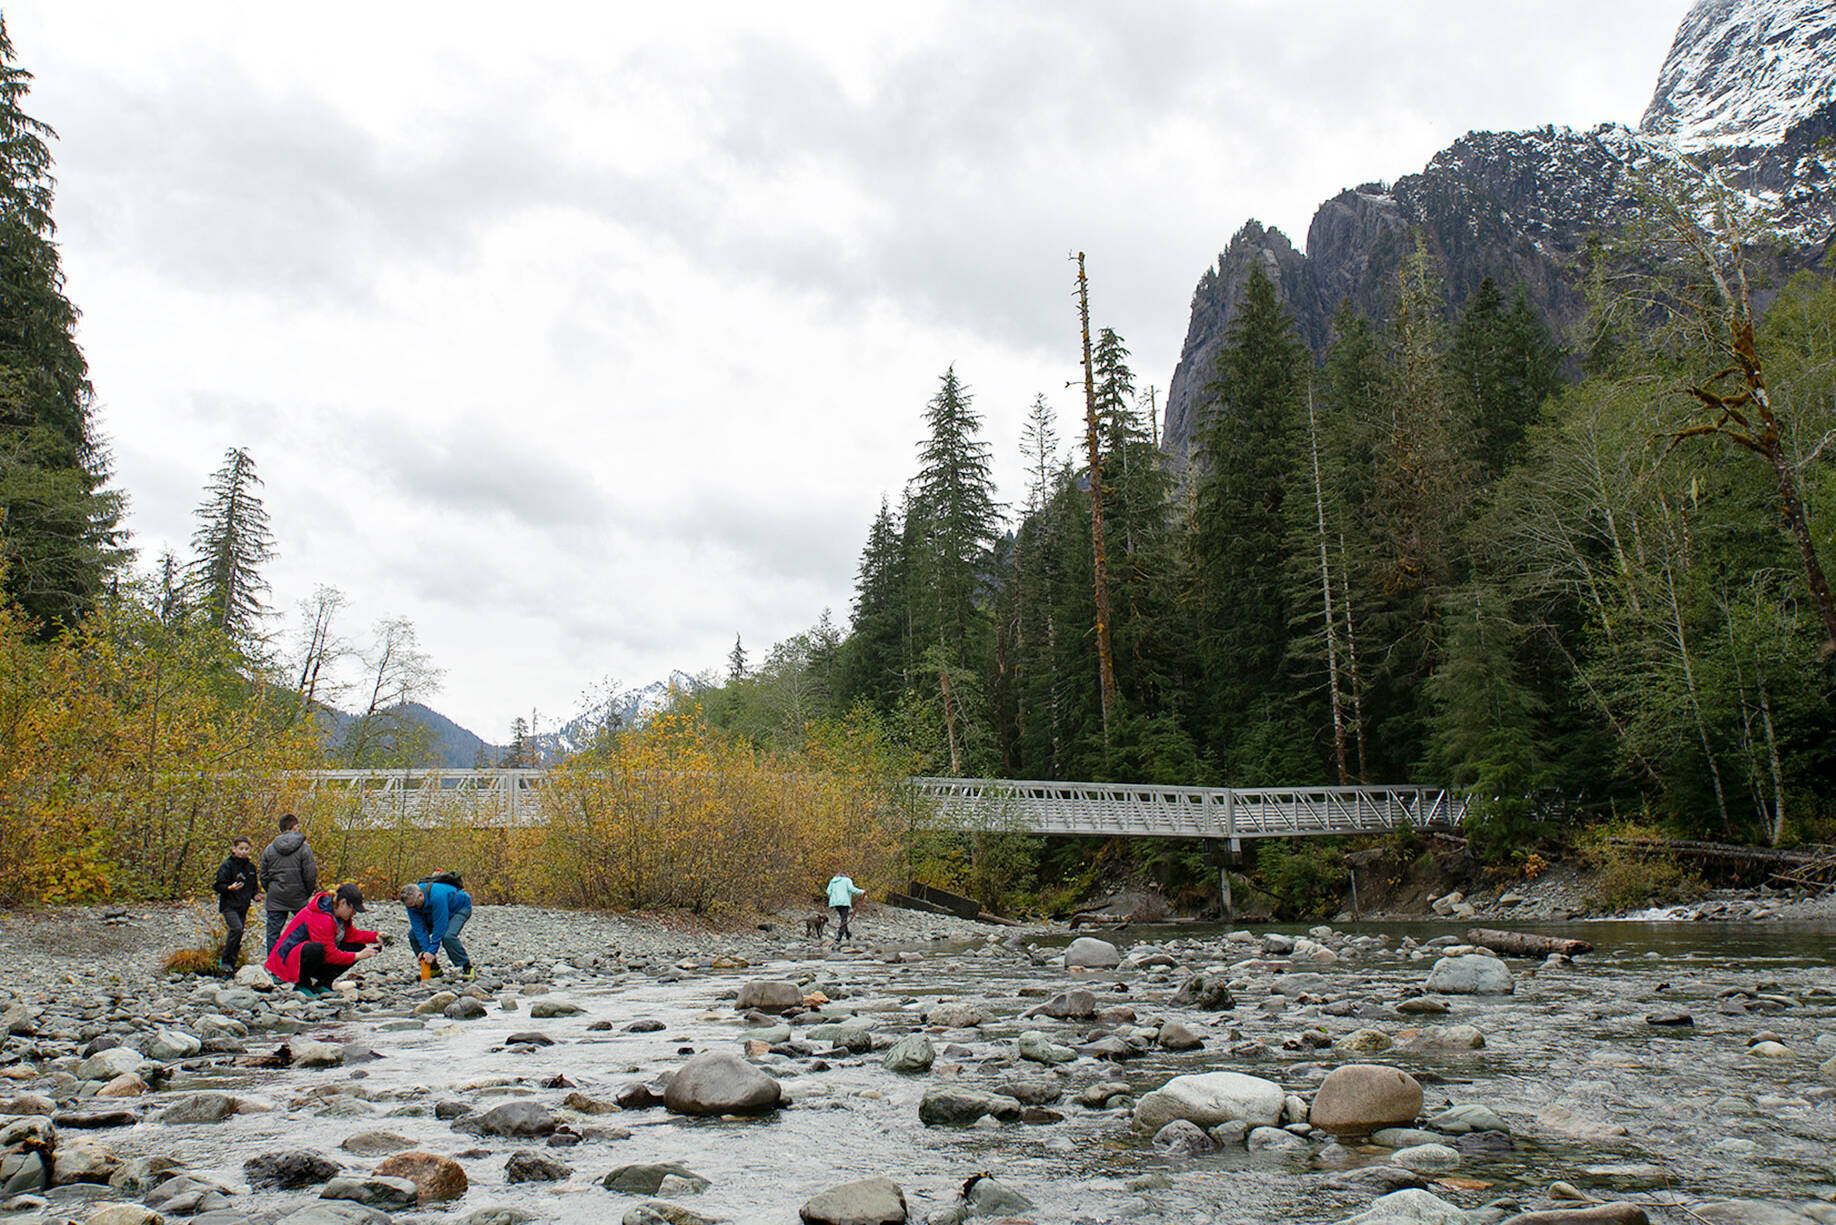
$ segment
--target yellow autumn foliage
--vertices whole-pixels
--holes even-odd
[[[693,705],[661,714],[639,727],[610,733],[594,748],[547,772],[514,822],[484,797],[426,788],[414,802],[315,785],[300,773],[325,766],[317,733],[290,692],[250,679],[224,640],[197,625],[177,632],[130,598],[97,608],[78,631],[46,643],[17,612],[0,608],[0,905],[48,905],[202,897],[233,836],[247,833],[261,849],[284,812],[297,813],[319,863],[321,887],[354,880],[376,899],[437,870],[458,871],[479,900],[616,909],[681,908],[701,914],[733,914],[815,899],[831,874],[843,870],[876,893],[897,883],[906,825],[896,785],[910,765],[868,716],[810,726],[797,749],[768,751],[714,729]]]
[[[114,598],[95,610],[79,630],[44,643],[16,610],[0,607],[0,904],[54,904],[178,897],[198,891],[239,832],[261,838],[285,805],[305,788],[286,773],[318,765],[318,742],[287,694],[243,676],[230,646],[208,629],[175,633],[134,600]]]
[[[810,726],[799,750],[770,752],[710,728],[699,707],[689,704],[657,715],[640,728],[608,736],[600,745],[553,770],[539,794],[544,820],[515,834],[511,856],[514,890],[555,904],[620,909],[675,907],[698,913],[731,913],[815,900],[831,875],[842,870],[875,893],[894,884],[905,820],[896,800],[896,782],[907,771],[904,757],[866,716]]]

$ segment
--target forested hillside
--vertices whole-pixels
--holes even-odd
[[[796,720],[865,704],[893,723],[930,773],[1246,786],[1425,780],[1473,789],[1498,836],[1530,813],[1653,814],[1686,833],[1764,841],[1827,838],[1836,768],[1829,592],[1822,570],[1836,522],[1831,489],[1836,397],[1836,286],[1818,273],[1764,288],[1771,307],[1749,327],[1751,250],[1767,236],[1723,211],[1713,178],[1681,170],[1653,179],[1637,239],[1593,250],[1585,319],[1570,335],[1552,337],[1518,286],[1487,281],[1453,312],[1425,241],[1402,261],[1382,323],[1341,308],[1321,360],[1312,359],[1272,281],[1254,269],[1209,383],[1191,472],[1177,481],[1161,460],[1123,338],[1100,330],[1092,351],[1092,418],[1063,423],[1040,397],[1022,441],[1030,479],[1012,530],[1002,530],[971,387],[948,370],[927,407],[914,478],[867,528],[848,635],[821,624],[709,699],[716,716],[758,734],[788,734]],[[1117,700],[1106,720],[1101,693],[1092,461],[1099,470]]]

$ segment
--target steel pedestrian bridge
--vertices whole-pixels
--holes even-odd
[[[903,790],[913,825],[1036,834],[1217,839],[1318,836],[1381,832],[1404,827],[1455,829],[1467,815],[1466,797],[1449,789],[1413,786],[1254,788],[1207,788],[1137,784],[917,777],[906,780]],[[540,802],[532,794],[551,777],[544,769],[449,770],[318,770],[289,776],[307,782],[309,791],[349,793],[367,822],[437,820],[442,812],[464,806],[483,824],[535,824],[543,819]]]

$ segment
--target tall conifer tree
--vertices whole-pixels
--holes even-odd
[[[1218,358],[1218,377],[1210,389],[1215,401],[1202,435],[1198,525],[1203,591],[1200,629],[1214,746],[1251,770],[1275,763],[1246,761],[1237,747],[1256,744],[1267,729],[1250,726],[1260,707],[1281,696],[1282,667],[1289,635],[1288,567],[1291,548],[1286,504],[1291,491],[1300,498],[1304,484],[1298,469],[1299,423],[1307,360],[1289,312],[1280,303],[1274,286],[1258,267],[1249,277],[1243,302]]]
[[[268,517],[258,492],[261,483],[251,454],[244,448],[231,448],[208,486],[206,499],[194,513],[199,525],[192,538],[194,557],[187,583],[196,605],[204,610],[211,621],[249,658],[260,653],[261,623],[267,612],[263,597],[269,588],[260,570],[275,555]]]
[[[85,360],[74,339],[77,312],[65,297],[51,214],[54,184],[48,142],[56,134],[22,110],[32,76],[16,64],[12,45],[0,18],[0,553],[6,593],[49,634],[76,623],[99,595],[108,576],[123,560],[118,527],[120,497],[104,488],[108,465],[92,421],[93,394]]]

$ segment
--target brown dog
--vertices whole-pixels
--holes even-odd
[[[825,929],[829,921],[829,916],[825,913],[821,913],[807,917],[805,923],[806,931],[806,938],[814,940],[821,940]]]

